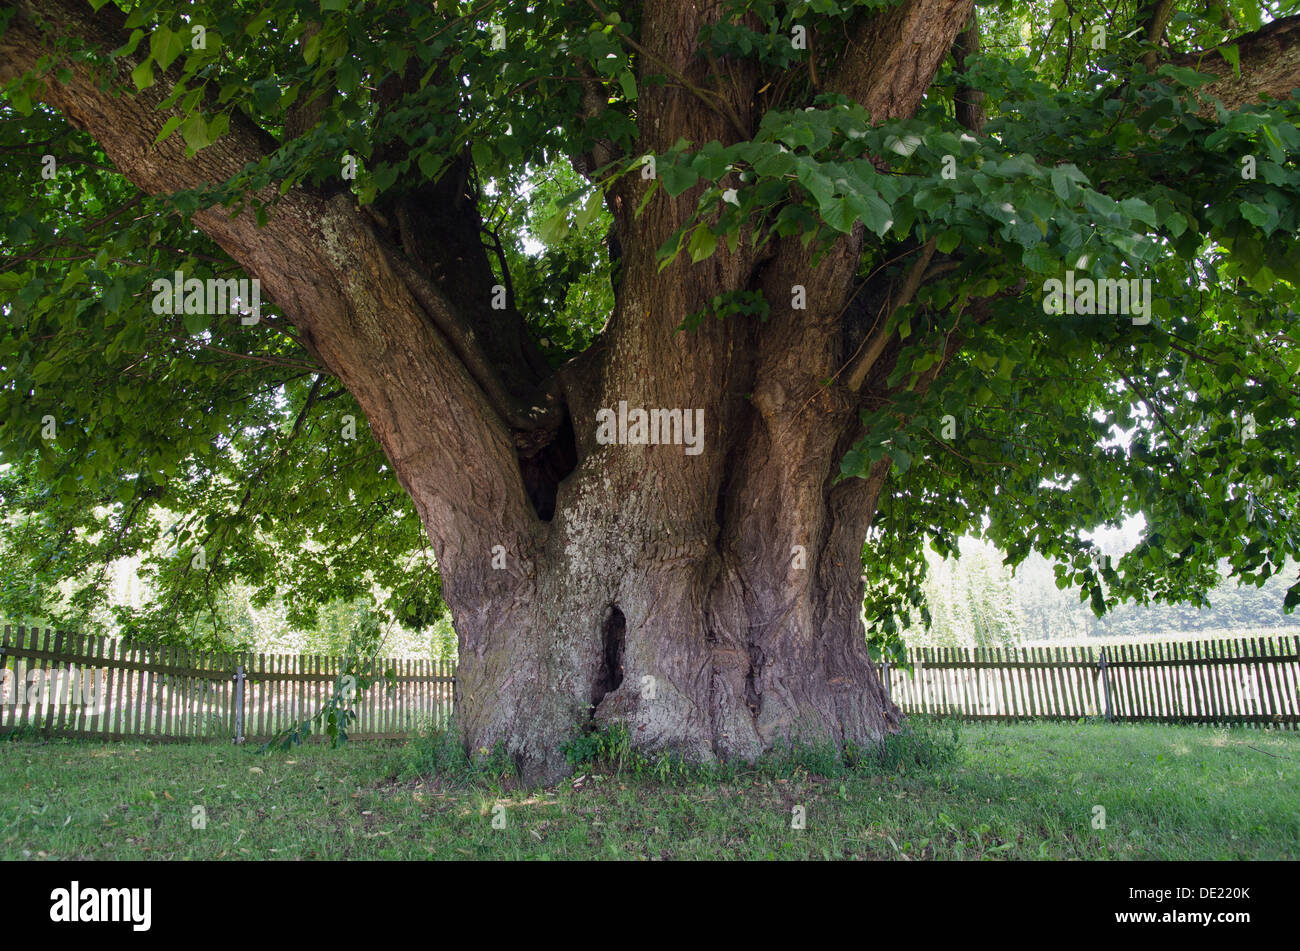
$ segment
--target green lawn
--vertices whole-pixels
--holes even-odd
[[[725,782],[668,784],[603,775],[532,791],[461,787],[435,779],[400,778],[402,749],[357,743],[336,752],[316,745],[266,757],[224,746],[18,741],[0,743],[0,859],[38,859],[717,858],[1053,858],[1190,859],[1293,858],[1300,855],[1300,734],[1159,726],[1043,723],[962,727],[959,762],[912,774],[823,779],[802,770],[744,772]],[[792,829],[792,806],[806,810],[806,829]],[[1106,828],[1093,829],[1094,806],[1105,807]],[[195,805],[206,813],[206,828],[192,828]],[[505,816],[504,828],[493,828],[493,813]]]

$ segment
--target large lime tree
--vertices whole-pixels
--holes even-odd
[[[561,742],[589,722],[623,721],[637,745],[697,758],[749,757],[786,740],[864,747],[898,725],[868,654],[917,609],[926,543],[947,552],[962,532],[980,531],[1017,561],[1037,549],[1101,611],[1122,599],[1198,599],[1226,557],[1241,580],[1261,582],[1296,554],[1297,229],[1300,224],[1300,22],[1280,3],[909,0],[477,2],[0,0],[4,330],[0,342],[7,549],[3,602],[12,612],[34,605],[47,585],[124,553],[152,551],[156,605],[122,622],[155,637],[235,579],[287,597],[307,619],[314,600],[356,596],[377,580],[408,618],[450,607],[459,639],[458,727],[472,750],[503,743],[533,778],[562,773]],[[1093,556],[1082,530],[1142,513],[1144,541],[1115,563]]]

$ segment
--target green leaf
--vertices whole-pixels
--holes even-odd
[[[207,124],[201,115],[194,115],[185,120],[181,127],[181,134],[187,146],[194,151],[198,151],[210,144]]]
[[[1157,224],[1157,219],[1155,209],[1140,198],[1126,198],[1119,203],[1122,212],[1129,217],[1140,221],[1154,228]]]
[[[658,177],[662,182],[664,188],[670,196],[677,197],[699,181],[699,174],[692,168],[684,162],[679,161],[670,163],[658,162]]]
[[[1049,246],[1045,244],[1038,244],[1023,250],[1022,255],[1022,260],[1025,266],[1038,273],[1045,274],[1055,274],[1060,268],[1060,257],[1051,251]]]
[[[33,109],[32,102],[30,93],[28,89],[21,86],[16,86],[8,91],[8,95],[10,103],[19,114],[25,116],[31,116]]]
[[[834,199],[822,209],[822,218],[829,226],[842,233],[848,234],[859,219],[859,215],[865,210],[865,204],[855,196]]]
[[[567,210],[562,209],[555,214],[541,222],[538,227],[539,237],[544,244],[553,245],[559,242],[569,231],[569,222]]]
[[[864,201],[865,207],[861,215],[861,219],[867,228],[879,236],[883,237],[893,223],[891,207],[878,195],[867,195]]]
[[[915,208],[920,211],[932,215],[951,204],[953,195],[945,188],[935,187],[920,190],[913,195],[912,201]]]
[[[152,56],[164,71],[181,55],[185,48],[185,36],[178,32],[174,32],[165,26],[160,26],[152,32],[150,39],[150,48]]]
[[[1278,210],[1273,205],[1247,202],[1239,202],[1239,209],[1243,217],[1264,231],[1266,235],[1271,234],[1278,224],[1280,216]]]
[[[624,96],[629,101],[635,101],[637,97],[637,89],[635,79],[630,71],[624,71],[619,74],[618,80]]]
[[[339,65],[336,76],[337,87],[340,92],[349,93],[355,90],[361,79],[361,68],[353,59],[346,59]]]
[[[603,206],[603,192],[599,189],[594,189],[587,199],[580,211],[576,214],[574,224],[577,229],[584,229],[597,218]]]
[[[1208,83],[1215,82],[1219,77],[1212,74],[1199,73],[1195,70],[1170,64],[1164,64],[1159,68],[1158,73],[1170,77],[1182,85],[1192,88],[1197,88]]]
[[[164,124],[157,137],[155,138],[154,143],[156,145],[168,138],[181,124],[185,118],[184,116],[171,116]]]
[[[693,262],[698,262],[713,254],[717,243],[717,238],[708,227],[702,225],[696,227],[687,246]]]
[[[788,174],[793,171],[796,165],[796,160],[793,154],[770,144],[765,144],[766,154],[754,162],[754,170],[760,176],[772,178],[778,178]]]
[[[442,167],[442,161],[439,155],[432,151],[428,151],[421,154],[417,161],[418,166],[421,173],[427,181],[432,181],[436,179]]]
[[[476,139],[471,146],[471,154],[476,167],[481,175],[492,167],[494,156],[492,148],[486,140]],[[438,164],[441,165],[441,157]]]
[[[133,29],[126,44],[112,52],[113,57],[129,56],[133,54],[137,48],[140,41],[144,35],[144,31],[139,29]]]
[[[126,288],[122,281],[117,280],[105,288],[103,296],[104,307],[110,312],[114,312],[120,309]]]
[[[154,84],[154,80],[152,62],[147,58],[132,70],[131,77],[138,91],[142,91],[148,88]]]
[[[1063,201],[1068,201],[1070,196],[1069,179],[1065,172],[1060,167],[1054,167],[1051,171],[1050,176],[1053,189],[1058,197]]]
[[[218,139],[228,131],[229,123],[229,113],[218,113],[208,124],[206,133],[210,145]]]
[[[1224,59],[1233,69],[1235,74],[1239,77],[1241,75],[1239,62],[1240,56],[1239,49],[1236,44],[1226,44],[1217,48]]]

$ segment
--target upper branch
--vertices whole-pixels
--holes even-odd
[[[862,15],[839,67],[828,76],[825,84],[828,90],[845,94],[864,106],[876,122],[911,116],[958,35],[971,22],[974,0],[908,0],[900,5]]]
[[[1197,94],[1207,93],[1220,99],[1230,111],[1266,98],[1287,99],[1300,85],[1300,14],[1273,21],[1257,31],[1237,37],[1230,43],[1238,48],[1240,76],[1221,54],[1214,50],[1181,55],[1171,61],[1177,65],[1194,68],[1201,72],[1218,75],[1221,79],[1201,87]]]

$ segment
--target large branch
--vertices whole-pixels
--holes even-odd
[[[944,58],[973,16],[973,0],[906,0],[902,5],[860,15],[840,66],[826,77],[826,89],[846,95],[863,105],[876,122],[913,115]],[[794,239],[779,241],[776,261],[769,265],[764,279],[773,289],[768,299],[789,299],[789,287],[795,284],[805,285],[807,300],[818,302],[818,315],[789,315],[806,332],[812,323],[837,324],[853,284],[861,250],[864,229],[859,225],[852,234],[840,239],[816,269],[811,268],[811,254]],[[774,321],[764,333],[775,335],[787,333]]]
[[[1236,45],[1239,53],[1240,77],[1217,50],[1181,55],[1171,60],[1174,64],[1217,75],[1221,78],[1200,88],[1197,95],[1214,95],[1231,111],[1267,98],[1286,99],[1300,86],[1300,14],[1274,21],[1257,31],[1236,38],[1226,45]]]
[[[973,0],[907,0],[898,6],[862,14],[839,67],[826,77],[827,90],[845,94],[865,107],[875,123],[913,115],[946,54],[973,16]],[[828,316],[841,314],[856,273],[863,235],[860,225],[853,234],[841,239],[833,252],[809,275],[809,255],[792,239],[782,242],[780,254],[790,261],[791,268],[773,267],[774,271],[788,270],[794,273],[780,275],[776,281],[805,284],[808,299],[821,302]]]
[[[496,283],[484,239],[487,232],[478,207],[478,181],[468,147],[450,158],[438,179],[389,189],[372,208],[393,225],[391,233],[416,273],[427,278],[461,318],[458,330],[469,330],[462,347],[495,373],[484,372],[502,392],[500,401],[504,419],[516,430],[546,430],[539,438],[543,442],[560,426],[562,406],[552,394],[558,382],[527,329],[523,315],[518,311],[504,257],[501,261],[506,298],[502,307],[490,291]],[[423,65],[414,59],[401,75],[394,75],[381,82],[375,96],[379,126],[389,111],[406,107],[407,97],[419,91]],[[370,161],[398,165],[411,162],[410,145],[399,139],[376,144]],[[444,86],[457,83],[444,62],[434,71],[434,82]]]
[[[841,381],[829,387],[824,384],[841,370],[847,358],[844,316],[860,262],[864,231],[861,225],[838,241],[814,268],[810,252],[795,239],[777,241],[777,254],[760,275],[759,286],[772,304],[772,315],[762,329],[751,400],[763,419],[754,436],[755,458],[746,463],[754,482],[781,487],[795,510],[799,493],[829,494],[847,440],[858,424],[856,411],[863,401],[860,378],[852,388]],[[905,0],[903,5],[860,15],[840,66],[826,75],[826,89],[846,94],[864,106],[876,122],[913,116],[947,52],[972,18],[972,0]],[[863,538],[885,476],[879,472],[871,483],[856,479],[835,490],[836,533]],[[796,312],[789,303],[793,285],[804,286],[809,309]],[[825,546],[826,558],[834,558],[835,545]],[[744,485],[733,489],[743,495]]]
[[[494,531],[509,549],[523,544],[533,524],[509,432],[491,398],[491,381],[478,380],[464,358],[473,337],[456,339],[457,315],[437,288],[417,280],[345,194],[328,199],[295,187],[274,207],[268,224],[258,229],[250,213],[232,217],[220,206],[195,212],[193,222],[226,250],[262,287],[299,329],[304,342],[356,397],[445,560],[461,556],[463,548],[480,546],[482,531]],[[178,136],[153,144],[170,111],[157,108],[169,89],[168,81],[135,94],[128,75],[138,59],[124,57],[106,66],[59,54],[58,41],[70,37],[104,53],[125,43],[122,14],[109,4],[96,13],[74,0],[2,0],[16,11],[0,40],[0,81],[36,70],[50,56],[71,74],[61,83],[50,68],[40,75],[39,97],[97,140],[121,173],[142,190],[157,195],[224,182],[266,153],[269,140],[236,112],[227,135],[188,159]],[[512,572],[487,572],[503,585]],[[468,557],[488,557],[485,551],[471,551]]]
[[[955,39],[970,22],[974,9],[974,0],[906,0],[902,4],[879,11],[864,12],[838,69],[827,78],[828,91],[843,93],[863,105],[875,122],[912,115]]]
[[[963,77],[955,91],[955,117],[960,124],[976,135],[981,135],[986,118],[983,107],[984,93],[968,85]],[[977,14],[973,12],[969,25],[959,35],[953,46],[953,53],[956,69],[960,72],[964,72],[967,58],[980,52],[980,34]]]

